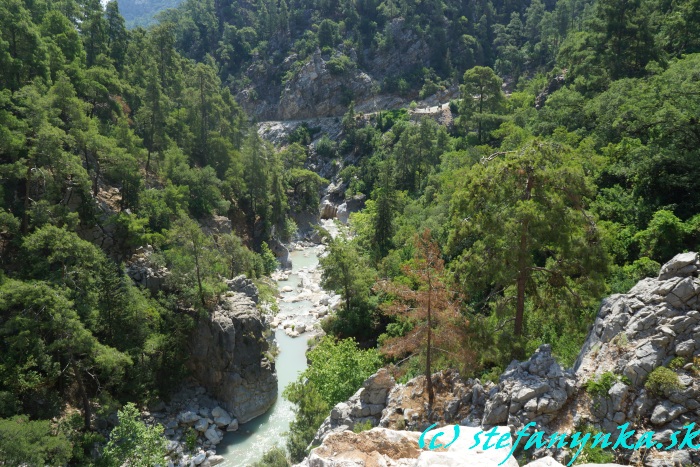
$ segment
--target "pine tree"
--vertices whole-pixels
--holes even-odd
[[[412,324],[413,328],[404,335],[390,338],[385,341],[381,349],[384,354],[394,357],[399,357],[419,351],[424,351],[426,360],[425,373],[429,407],[432,411],[434,399],[434,393],[432,381],[432,365],[433,351],[439,347],[443,350],[449,349],[457,354],[459,359],[466,366],[471,357],[464,347],[464,341],[468,328],[468,322],[460,314],[452,293],[447,284],[443,260],[438,245],[432,240],[430,230],[426,229],[420,235],[416,234],[413,241],[414,253],[414,260],[404,266],[403,273],[409,281],[409,285],[404,281],[380,281],[374,288],[387,294],[389,300],[381,309],[387,315],[397,317]]]

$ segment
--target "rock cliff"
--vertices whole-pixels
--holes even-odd
[[[209,317],[200,320],[192,337],[190,348],[191,356],[187,365],[194,379],[202,386],[242,423],[246,422],[266,412],[275,401],[277,396],[277,379],[274,364],[262,355],[268,350],[268,343],[263,334],[267,327],[251,298],[244,293],[230,291]],[[233,280],[229,285],[238,289],[250,287],[239,280]]]

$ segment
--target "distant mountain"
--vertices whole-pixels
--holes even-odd
[[[182,0],[117,0],[120,12],[126,22],[126,26],[130,29],[139,26],[147,26],[154,22],[154,18],[156,14],[164,10],[178,6]]]

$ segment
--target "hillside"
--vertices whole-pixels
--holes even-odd
[[[155,23],[155,18],[157,14],[165,10],[176,7],[182,0],[114,0],[118,2],[120,11],[125,21],[127,29],[131,29],[140,26],[144,27],[149,26]]]

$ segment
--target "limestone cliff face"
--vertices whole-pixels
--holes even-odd
[[[328,117],[342,115],[345,111],[349,102],[355,99],[359,101],[365,100],[371,93],[373,81],[367,74],[354,68],[340,73],[332,73],[330,66],[331,57],[324,58],[318,50],[302,67],[300,71],[287,83],[282,92],[279,107],[279,115],[282,120],[311,118],[319,116]]]
[[[414,70],[431,66],[429,48],[425,41],[407,26],[402,18],[397,18],[387,25],[388,41],[379,49],[355,50],[342,45],[329,54],[324,54],[319,50],[303,61],[299,60],[296,54],[292,54],[275,66],[261,61],[253,63],[245,73],[252,84],[236,94],[237,99],[247,113],[259,120],[293,120],[341,116],[346,112],[348,104],[354,100],[357,109],[373,110],[375,99],[379,106],[391,107],[390,102],[406,105],[405,100],[388,94],[378,94],[385,77],[403,76]],[[350,59],[343,67],[339,67],[338,59],[343,56]],[[280,76],[291,75],[288,81],[281,83]]]
[[[267,360],[262,354],[269,348],[263,333],[266,327],[252,299],[243,293],[229,292],[222,302],[208,318],[200,320],[192,337],[190,346],[191,356],[188,362],[188,368],[196,381],[202,386],[242,423],[246,422],[266,412],[277,399],[277,378],[274,363]]]

